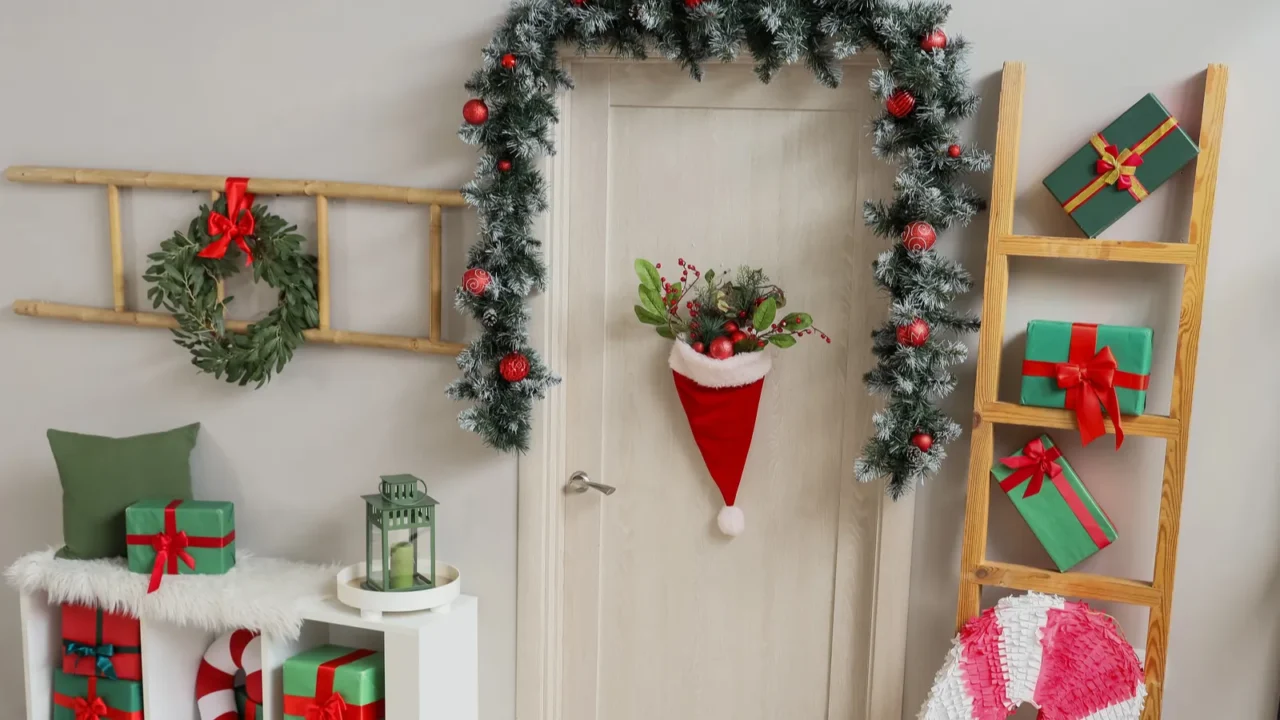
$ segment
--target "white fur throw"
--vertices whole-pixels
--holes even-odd
[[[56,558],[53,550],[32,552],[19,559],[4,572],[10,584],[23,593],[47,592],[51,603],[71,602],[92,605],[116,612],[126,612],[142,619],[202,629],[222,634],[242,627],[285,639],[297,639],[303,623],[299,600],[332,594],[337,568],[293,562],[238,553],[236,566],[225,575],[165,575],[160,589],[147,595],[148,575],[129,572],[124,558],[86,561]]]

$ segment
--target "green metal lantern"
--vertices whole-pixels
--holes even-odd
[[[382,476],[378,494],[362,496],[366,503],[367,517],[366,569],[367,577],[364,586],[367,590],[396,592],[428,589],[436,586],[435,500],[428,496],[426,482],[414,476],[404,475]],[[429,539],[429,569],[426,575],[419,572],[420,542],[424,535]]]

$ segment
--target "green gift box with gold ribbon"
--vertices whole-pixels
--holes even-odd
[[[235,566],[235,525],[234,506],[231,502],[174,500],[146,500],[135,503],[126,509],[126,521],[128,564],[130,571],[152,575],[148,593],[157,590],[164,574],[225,574]]]
[[[1064,572],[1114,542],[1117,532],[1111,520],[1094,499],[1077,474],[1048,436],[1043,435],[1029,442],[1018,452],[997,462],[990,472],[1046,550],[1059,570]]]
[[[1158,99],[1152,94],[1148,94],[1086,143],[1043,181],[1046,186],[1088,238],[1096,237],[1141,202],[1199,154],[1199,148]]]

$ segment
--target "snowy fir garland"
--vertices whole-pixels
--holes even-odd
[[[557,120],[556,92],[573,87],[557,56],[561,43],[575,44],[583,52],[604,50],[622,58],[644,58],[653,50],[675,61],[700,80],[707,61],[732,62],[744,50],[752,56],[759,79],[767,83],[785,64],[804,63],[824,86],[838,86],[842,60],[864,50],[878,51],[884,63],[872,73],[871,92],[885,107],[870,129],[875,154],[899,166],[893,200],[867,202],[863,214],[876,234],[894,242],[874,263],[875,281],[893,298],[888,320],[872,337],[878,364],[864,379],[873,394],[888,396],[855,471],[861,481],[888,478],[888,492],[897,498],[940,468],[946,444],[958,438],[962,429],[936,406],[957,384],[949,368],[966,360],[966,348],[957,336],[977,330],[978,318],[953,308],[955,297],[970,290],[971,278],[962,266],[932,249],[938,231],[967,223],[984,207],[981,195],[963,182],[964,174],[989,170],[989,154],[959,145],[956,124],[974,113],[980,100],[970,88],[963,59],[967,43],[942,29],[951,7],[937,2],[898,4],[883,0],[517,0],[483,54],[483,66],[469,79],[461,138],[482,149],[475,179],[464,188],[465,199],[479,211],[480,238],[469,252],[467,272],[455,303],[479,322],[483,333],[457,358],[463,375],[448,388],[452,398],[472,403],[459,417],[460,424],[500,450],[526,450],[529,444],[533,402],[560,381],[529,344],[527,296],[545,287],[547,276],[533,222],[547,207],[547,189],[538,158],[554,152],[552,126]]]

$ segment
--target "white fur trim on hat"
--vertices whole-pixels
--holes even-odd
[[[772,358],[768,348],[757,352],[739,354],[721,361],[696,352],[690,345],[681,340],[675,340],[669,358],[669,365],[676,372],[705,387],[714,388],[736,387],[748,385],[762,379],[771,370]]]

